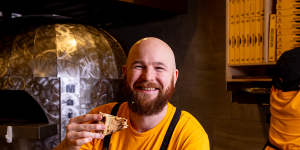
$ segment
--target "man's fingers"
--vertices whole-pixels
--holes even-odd
[[[74,124],[70,123],[72,124],[67,125],[67,130],[70,131],[88,131],[97,130],[95,131],[103,130],[105,129],[105,125],[100,123],[94,124],[76,124],[72,123]]]
[[[91,141],[95,138],[99,139],[103,139],[104,137],[104,135],[98,132],[99,133],[88,132],[91,131],[95,131],[104,130],[105,128],[104,124],[100,123],[92,124],[90,123],[102,120],[102,115],[98,114],[88,114],[80,116],[70,119],[69,123],[66,128],[67,128],[67,133],[66,138],[68,142],[69,143],[75,147],[80,146]]]
[[[72,131],[67,134],[67,138],[71,140],[72,142],[74,138],[75,139],[78,140],[76,139],[88,138],[92,138],[92,139],[94,138],[101,139],[105,137],[103,135],[99,133],[87,132],[88,131],[78,132]]]
[[[102,120],[102,115],[98,114],[87,114],[73,118],[70,119],[70,123],[78,123],[89,122],[98,121]]]

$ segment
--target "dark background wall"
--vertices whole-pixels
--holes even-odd
[[[230,97],[230,92],[226,92],[225,71],[225,32],[226,0],[188,0],[188,6],[187,13],[155,21],[144,23],[111,28],[105,29],[119,41],[127,54],[131,45],[136,41],[143,37],[152,36],[160,38],[169,44],[173,49],[176,56],[176,60],[179,71],[179,79],[176,86],[176,92],[171,102],[175,105],[192,113],[203,125],[209,136],[212,150],[255,150],[262,149],[267,137],[264,115],[258,104],[246,104],[232,103]]]

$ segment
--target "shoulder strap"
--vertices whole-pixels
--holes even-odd
[[[103,149],[105,150],[108,150],[109,149],[109,145],[111,137],[111,134],[104,137],[103,145]],[[111,115],[112,115],[116,116],[119,108],[122,103],[118,103],[112,108]]]
[[[176,126],[178,121],[179,121],[181,113],[181,110],[180,109],[176,109],[175,114],[174,114],[171,122],[165,136],[161,146],[160,150],[165,150],[167,149],[171,138],[174,130]]]
[[[116,116],[119,108],[122,103],[119,103],[115,104],[116,105],[112,108],[111,115],[112,115]]]

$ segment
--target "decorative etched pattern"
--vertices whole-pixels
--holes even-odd
[[[59,79],[55,78],[29,78],[17,76],[6,76],[3,78],[1,78],[0,83],[0,90],[24,90],[30,94],[38,103],[44,111],[48,119],[49,123],[52,123],[59,124],[59,119],[60,115],[59,106],[60,93],[59,90],[60,88]],[[16,140],[16,142],[20,142],[17,144],[24,143],[30,148],[27,149],[39,149],[40,145],[44,150],[44,147],[52,147],[53,143],[58,143],[58,135],[53,135],[55,136],[49,137],[47,138],[42,141],[34,140],[28,140],[24,139],[20,141]],[[31,147],[33,146],[38,146],[36,147]]]
[[[46,117],[48,118],[50,123],[56,123],[59,118],[59,100],[60,96],[59,89],[60,88],[59,79],[55,78],[26,78],[18,76],[12,76],[10,77],[6,76],[6,78],[2,78],[2,80],[0,80],[0,89],[3,90],[24,90],[30,94],[41,106],[45,112],[48,116]]]
[[[16,36],[12,41],[0,46],[0,90],[24,90],[30,94],[40,105],[44,111],[50,123],[55,123],[59,124],[59,134],[40,141],[22,140],[18,142],[25,142],[29,149],[37,149],[50,150],[65,136],[65,126],[68,122],[70,118],[86,113],[94,107],[112,101],[115,92],[111,81],[122,78],[121,69],[126,59],[125,53],[119,43],[110,35],[102,29],[97,29],[91,26],[76,24],[52,24],[40,26],[34,29],[31,29]]]
[[[47,78],[46,77],[42,78],[34,78],[33,80],[29,80],[26,85],[26,91],[31,94],[34,99],[38,101],[41,106],[44,110],[48,118],[50,124],[51,123],[58,123],[60,113],[59,108],[60,93],[59,88],[60,90],[60,84],[59,79],[51,77]]]

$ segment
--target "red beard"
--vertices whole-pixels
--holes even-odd
[[[131,90],[130,86],[128,84],[125,79],[126,92],[129,109],[133,112],[138,114],[141,115],[145,115],[147,116],[156,114],[162,111],[162,110],[167,104],[169,100],[172,96],[175,90],[175,88],[173,84],[174,79],[172,78],[169,86],[165,92],[162,92],[161,87],[162,86],[157,85],[157,84],[146,81],[142,81],[134,83],[134,87],[139,86],[150,87],[154,87],[160,90],[157,96],[157,97],[152,100],[147,100],[147,95],[138,93]]]

